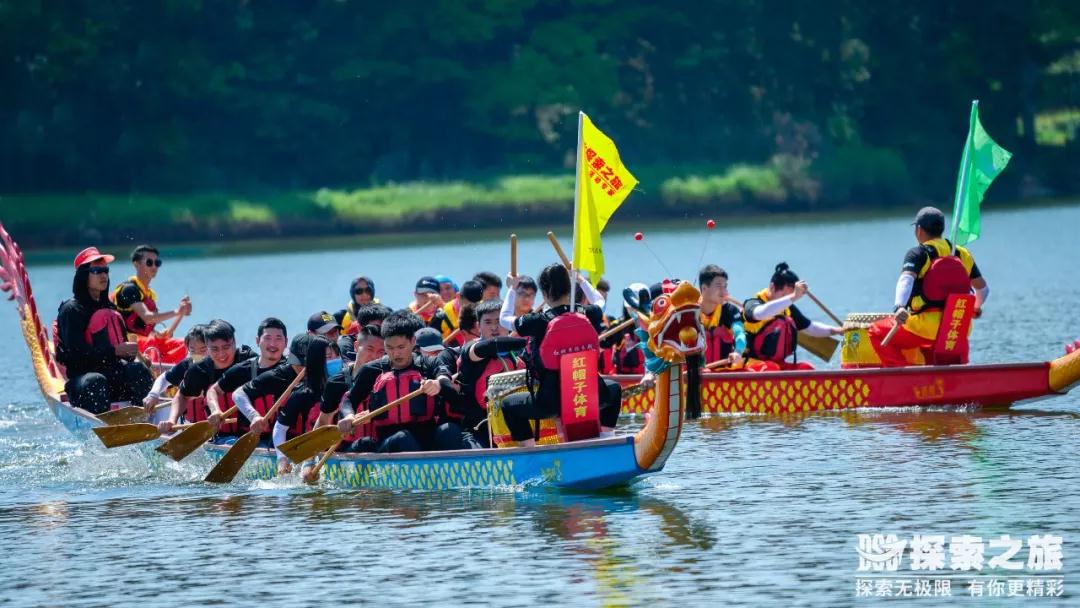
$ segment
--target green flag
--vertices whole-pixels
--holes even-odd
[[[986,191],[992,182],[1005,168],[1011,158],[1012,154],[997,144],[982,127],[978,117],[978,100],[972,101],[969,130],[964,149],[958,180],[953,212],[952,240],[955,246],[964,245],[979,238],[981,231],[980,204]]]

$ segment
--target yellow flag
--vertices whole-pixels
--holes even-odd
[[[575,268],[589,273],[594,282],[600,278],[605,270],[601,234],[611,216],[638,183],[636,179],[623,164],[613,141],[597,128],[583,112],[581,117],[581,134],[578,153],[580,165],[578,172],[576,231],[574,243],[573,264]]]

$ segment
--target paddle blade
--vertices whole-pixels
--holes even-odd
[[[113,448],[140,443],[158,438],[160,434],[156,426],[147,423],[99,427],[94,427],[93,431],[107,448]]]
[[[216,431],[210,423],[204,420],[196,423],[171,438],[156,449],[156,451],[165,455],[178,462],[185,458],[213,437]]]
[[[129,406],[96,415],[98,419],[110,426],[143,423],[148,423],[148,417],[145,408],[133,406]]]
[[[797,341],[798,345],[820,359],[827,362],[831,360],[839,344],[837,340],[827,337],[822,338],[809,335],[804,332],[800,332]]]
[[[300,463],[313,457],[325,451],[342,440],[343,436],[337,426],[323,426],[285,442],[278,446],[279,450],[294,463]]]
[[[260,434],[249,432],[239,438],[229,449],[222,458],[211,470],[203,480],[212,483],[227,483],[232,481],[256,449],[260,439]]]

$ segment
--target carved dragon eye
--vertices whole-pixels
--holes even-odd
[[[652,312],[653,316],[658,317],[663,316],[667,311],[670,306],[670,301],[669,297],[665,295],[661,295],[652,301]]]

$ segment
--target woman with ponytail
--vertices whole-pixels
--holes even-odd
[[[747,336],[747,358],[746,369],[753,371],[773,371],[785,369],[814,369],[808,362],[787,362],[788,357],[794,357],[798,332],[803,331],[812,336],[823,337],[843,333],[843,328],[810,320],[793,304],[808,292],[808,285],[793,272],[787,263],[781,262],[776,266],[768,287],[744,303],[744,326]]]

